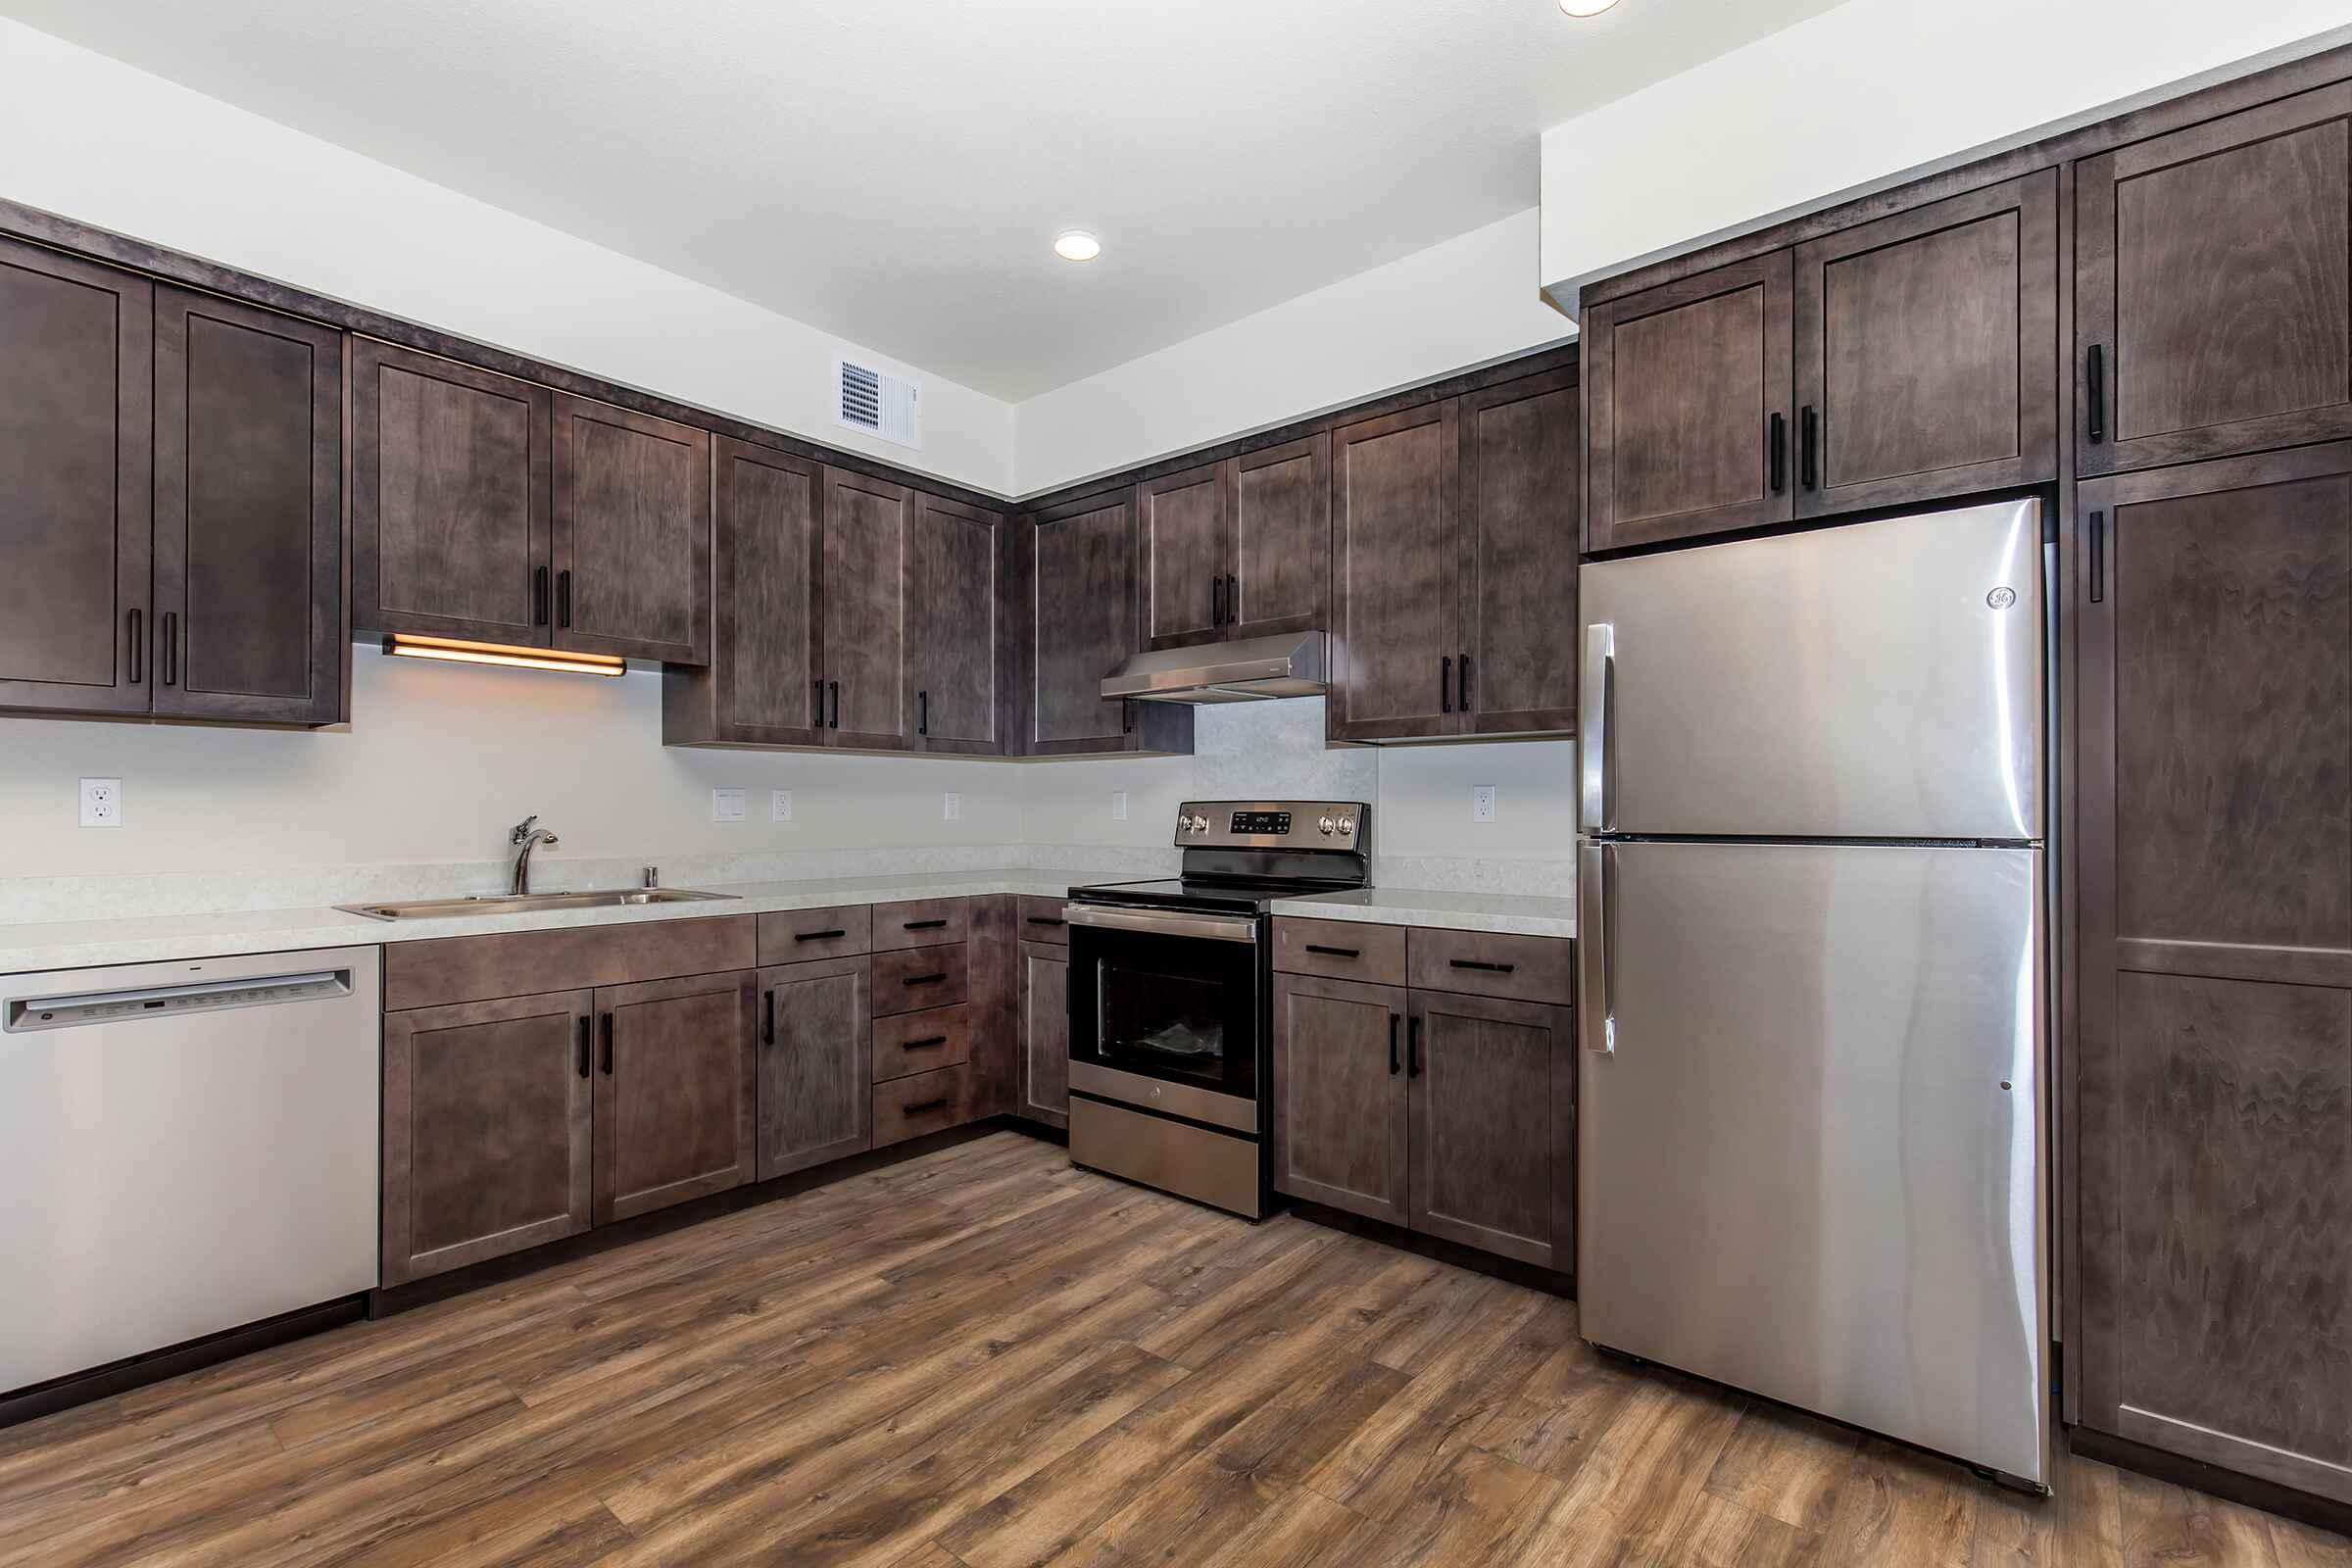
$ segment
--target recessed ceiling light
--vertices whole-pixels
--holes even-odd
[[[1100,255],[1102,247],[1100,242],[1093,234],[1072,229],[1059,235],[1054,240],[1054,249],[1058,256],[1073,263],[1091,261]],[[1579,0],[1579,3],[1591,3],[1591,0]]]
[[[1592,17],[1607,11],[1615,4],[1617,0],[1559,0],[1560,9],[1566,14],[1573,17]]]

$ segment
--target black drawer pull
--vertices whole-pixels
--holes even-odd
[[[601,1069],[608,1078],[613,1071],[613,1014],[608,1010],[601,1015],[602,1051]]]
[[[1393,1077],[1400,1071],[1400,1063],[1398,1058],[1397,1038],[1399,1015],[1392,1011],[1389,1021],[1389,1049],[1390,1072]]]
[[[2087,347],[2085,359],[2085,374],[2087,410],[2086,416],[2086,437],[2093,445],[2102,442],[2106,434],[2106,382],[2104,350],[2102,345],[2094,344]]]
[[[1448,960],[1453,968],[1507,974],[1514,972],[1516,964],[1477,960],[1457,959]]]
[[[1421,1046],[1423,1021],[1420,1015],[1413,1015],[1410,1019],[1408,1034],[1408,1076],[1417,1077],[1422,1073]]]
[[[904,922],[903,930],[911,931],[945,928],[950,922],[946,917]]]
[[[1028,916],[1027,923],[1033,925],[1051,927],[1061,927],[1067,923],[1064,919],[1057,917]]]
[[[770,988],[763,992],[763,1018],[761,1032],[762,1044],[772,1046],[776,1040],[775,1021],[775,991]]]
[[[584,1080],[591,1076],[590,1021],[588,1015],[581,1015],[577,1020],[577,1075]]]
[[[1306,953],[1339,957],[1351,958],[1361,957],[1361,950],[1310,944],[1306,944],[1303,949]]]
[[[951,1102],[943,1098],[908,1104],[902,1107],[902,1114],[909,1116],[946,1108]]]
[[[903,985],[909,988],[944,982],[947,976],[944,972],[907,977],[903,981]]]
[[[846,936],[846,929],[835,928],[826,930],[808,932],[797,932],[793,934],[793,941],[800,942],[837,939]]]
[[[2096,604],[2104,599],[2105,514],[2103,511],[2093,511],[2088,518],[2088,600]]]
[[[934,1048],[946,1045],[950,1037],[944,1035],[940,1035],[904,1042],[901,1049],[909,1051]]]

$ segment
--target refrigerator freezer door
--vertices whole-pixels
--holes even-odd
[[[1587,833],[1765,837],[2034,840],[2042,838],[2042,599],[2039,505],[2025,500],[1586,565],[1579,579],[1585,637],[1582,822]]]
[[[1605,947],[1611,1043],[1597,1038],[1601,1008],[1581,1004],[1578,1292],[1587,1339],[2035,1482],[2046,1482],[2044,1211],[2040,1182],[2042,1023],[2041,852],[2034,849],[1639,843],[1605,846],[1605,928],[1579,934]]]

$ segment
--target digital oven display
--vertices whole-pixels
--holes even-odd
[[[1292,827],[1292,814],[1287,811],[1234,811],[1231,817],[1231,832],[1236,835],[1289,835]]]

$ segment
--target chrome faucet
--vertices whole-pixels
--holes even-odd
[[[513,828],[510,843],[519,847],[514,862],[510,889],[511,894],[519,896],[529,894],[530,860],[535,848],[542,843],[553,845],[560,843],[556,833],[535,827],[539,817],[534,813]]]

